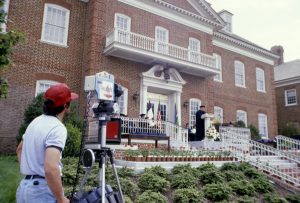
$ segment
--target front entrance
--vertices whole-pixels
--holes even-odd
[[[154,120],[157,120],[158,112],[158,108],[160,104],[160,114],[161,120],[166,121],[168,117],[168,96],[166,95],[161,94],[153,93],[148,92],[147,97],[147,107],[148,109],[145,111],[148,112],[149,110],[149,107],[153,114]],[[151,106],[149,105],[150,103],[151,105]]]

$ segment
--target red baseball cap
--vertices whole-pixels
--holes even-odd
[[[71,92],[70,88],[65,84],[64,83],[60,83],[51,87],[45,92],[44,97],[45,99],[52,100],[54,103],[54,107],[62,106],[63,105],[79,97],[78,94]]]

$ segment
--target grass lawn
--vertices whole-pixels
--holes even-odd
[[[0,202],[3,203],[14,203],[15,201],[15,196],[16,190],[20,181],[22,178],[22,176],[19,171],[19,165],[17,161],[17,157],[15,156],[0,156]]]

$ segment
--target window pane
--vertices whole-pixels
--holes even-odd
[[[287,90],[286,93],[286,100],[288,105],[295,104],[297,104],[296,91],[297,90]]]
[[[259,134],[263,137],[267,137],[267,116],[263,114],[259,114],[258,118],[259,124]]]
[[[196,113],[198,109],[198,108],[200,105],[200,100],[191,99],[190,102],[190,127],[192,127],[196,125]]]
[[[244,80],[244,64],[243,64],[240,62],[235,62],[235,84],[238,85],[243,86],[245,85]]]

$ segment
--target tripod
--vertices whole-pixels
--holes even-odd
[[[98,203],[101,197],[101,203],[107,203],[105,202],[114,203],[124,203],[123,195],[114,162],[113,153],[111,149],[106,147],[106,131],[107,123],[111,118],[105,115],[99,116],[99,127],[98,140],[101,140],[101,144],[100,148],[94,145],[91,145],[92,150],[87,148],[83,154],[83,163],[85,171],[85,174],[81,183],[79,191],[74,195],[73,202],[80,203]],[[87,194],[83,194],[83,187],[86,182],[87,178],[91,171],[92,166],[95,161],[99,163],[99,188]],[[118,192],[114,193],[109,185],[105,185],[105,166],[107,157],[109,157],[110,163],[111,163],[115,179],[117,183],[118,188]],[[86,148],[90,146],[86,145]]]

